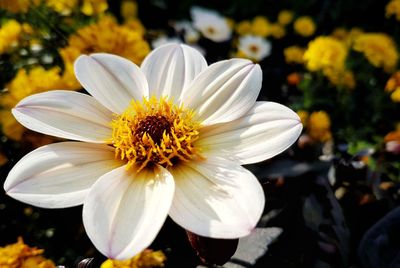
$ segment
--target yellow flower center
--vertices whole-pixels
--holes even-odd
[[[137,166],[139,171],[147,166],[158,164],[167,168],[176,164],[180,161],[189,161],[196,157],[202,158],[197,147],[195,148],[194,143],[199,137],[199,131],[200,123],[194,119],[195,115],[193,111],[174,104],[164,98],[158,100],[154,97],[141,101],[133,101],[129,107],[120,115],[117,115],[111,123],[112,129],[112,136],[109,142],[115,149],[115,158],[127,161],[127,170],[134,165]]]

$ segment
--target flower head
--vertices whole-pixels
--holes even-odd
[[[381,67],[386,71],[391,72],[397,65],[399,55],[397,50],[395,41],[388,35],[384,33],[364,33],[355,38],[353,48],[356,51],[363,53],[366,58],[373,66],[378,68]]]
[[[297,46],[291,46],[284,49],[284,54],[286,63],[302,64],[304,61],[303,57],[304,55],[305,49],[301,47]]]
[[[302,36],[307,37],[312,36],[314,33],[316,29],[316,26],[312,18],[308,16],[303,16],[296,19],[293,26],[296,33],[297,33]]]
[[[263,38],[259,36],[248,35],[244,35],[246,36],[241,36],[239,39],[238,49],[240,53],[242,53],[244,57],[248,58],[257,62],[262,60],[266,57],[270,55],[271,49],[271,43],[264,38]]]
[[[24,243],[23,239],[19,236],[17,243],[11,244],[4,247],[0,247],[0,267],[5,268],[53,268],[55,267],[54,263],[50,260],[45,259],[42,255],[45,250],[34,248],[36,247],[30,247]]]
[[[397,21],[400,21],[400,0],[392,0],[386,5],[385,10],[386,14],[385,14],[388,18],[394,15]]]
[[[303,58],[306,63],[307,69],[311,71],[323,71],[324,73],[328,72],[332,70],[337,71],[343,71],[345,68],[345,62],[348,54],[347,47],[340,41],[332,37],[326,36],[320,36],[315,39],[308,44],[308,47],[304,54]]]
[[[145,268],[164,267],[164,262],[166,261],[166,257],[161,250],[157,251],[149,250],[151,249],[147,249],[130,259],[119,261],[121,260],[115,260],[109,259],[102,263],[101,268]]]
[[[80,83],[91,95],[70,91],[51,91],[27,97],[18,103],[12,112],[18,121],[32,130],[59,137],[74,140],[44,146],[33,151],[20,160],[10,172],[4,185],[7,194],[21,201],[41,207],[60,208],[83,204],[83,221],[88,236],[100,252],[113,259],[126,259],[136,255],[151,244],[168,215],[179,225],[197,235],[216,238],[238,238],[249,234],[254,228],[262,213],[265,201],[263,191],[256,177],[241,166],[270,158],[288,148],[298,137],[302,128],[298,116],[285,106],[270,102],[255,102],[261,88],[262,74],[260,67],[246,59],[234,59],[217,62],[208,66],[202,55],[197,51],[185,45],[169,44],[155,50],[147,56],[140,68],[129,60],[110,54],[81,55],[75,63],[75,72]]]
[[[215,11],[195,6],[196,7],[192,7],[190,11],[193,22],[194,28],[201,32],[204,37],[209,39],[215,42],[223,42],[229,40],[231,37],[232,30],[228,23],[227,19],[225,18]]]
[[[287,25],[292,22],[294,15],[293,11],[287,10],[281,10],[278,15],[278,16],[277,20],[279,24],[283,25]]]
[[[310,113],[312,114],[308,117],[307,126],[307,131],[311,138],[317,141],[324,142],[325,142],[331,139],[332,137],[331,130],[330,132],[331,122],[329,116],[325,111],[317,111]]]
[[[19,39],[20,34],[22,30],[22,27],[20,23],[15,20],[9,20],[1,26],[0,31],[0,54],[2,54],[5,52],[11,47],[17,44]]]

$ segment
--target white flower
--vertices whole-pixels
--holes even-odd
[[[36,206],[48,208],[63,208],[83,204],[83,221],[87,234],[98,250],[111,259],[124,259],[134,256],[152,243],[168,215],[183,228],[202,236],[217,238],[236,238],[248,235],[254,228],[262,213],[265,201],[263,191],[256,177],[240,165],[253,163],[267,159],[285,150],[298,138],[302,128],[299,118],[294,112],[282,105],[270,102],[255,102],[261,88],[262,74],[260,67],[246,59],[234,59],[218,62],[208,66],[200,53],[185,45],[170,44],[159,48],[150,53],[140,68],[126,59],[111,54],[97,54],[79,56],[75,64],[75,72],[79,81],[92,96],[76,92],[58,90],[32,95],[22,100],[12,111],[17,120],[29,129],[50,135],[73,140],[44,146],[33,151],[21,159],[10,172],[4,185],[7,194],[16,199]]]
[[[230,28],[226,19],[218,13],[214,11],[195,6],[196,7],[192,7],[190,11],[193,22],[193,26],[202,33],[204,37],[209,39],[215,42],[223,42],[229,40],[231,37],[232,29]]]
[[[239,38],[239,42],[238,47],[239,51],[243,53],[246,57],[252,59],[256,61],[260,61],[264,59],[266,57],[270,55],[271,49],[271,43],[267,40],[266,39],[259,36],[248,35],[244,35]]]
[[[184,34],[183,35],[184,39],[187,44],[192,44],[197,43],[200,38],[200,33],[196,30],[193,27],[191,23],[191,22],[183,20],[184,21],[178,21],[174,23],[173,23],[172,27],[173,26],[176,32]]]

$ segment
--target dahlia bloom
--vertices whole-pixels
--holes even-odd
[[[89,237],[99,251],[112,259],[126,259],[136,255],[152,243],[168,215],[183,228],[202,236],[217,238],[236,238],[248,235],[253,230],[263,211],[265,199],[262,188],[256,177],[240,165],[258,162],[269,158],[288,148],[298,137],[302,128],[299,118],[293,111],[282,105],[270,102],[255,102],[261,88],[262,74],[259,66],[246,59],[234,59],[217,62],[209,66],[199,52],[185,45],[169,44],[154,50],[144,61],[140,68],[126,59],[110,54],[97,54],[79,56],[75,64],[75,72],[79,81],[92,96],[76,92],[58,90],[32,95],[22,100],[12,111],[17,120],[29,129],[50,135],[73,140],[47,145],[33,151],[21,159],[10,172],[4,185],[7,194],[16,199],[36,206],[48,208],[64,208],[83,204],[83,223]]]
[[[228,23],[227,19],[215,11],[195,6],[190,9],[190,11],[193,22],[194,28],[201,32],[205,38],[209,39],[215,42],[223,42],[228,40],[231,38],[232,30]]]

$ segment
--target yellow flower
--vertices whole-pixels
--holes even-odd
[[[25,131],[25,128],[15,119],[10,110],[0,110],[0,123],[2,130],[3,134],[9,138],[16,141],[20,141]]]
[[[36,247],[30,247],[24,243],[23,239],[19,236],[17,243],[11,244],[4,247],[0,247],[0,267],[5,268],[55,268],[55,264],[51,260],[45,259],[42,255],[45,250],[34,248]]]
[[[24,69],[20,69],[12,81],[6,85],[6,91],[0,94],[0,106],[4,109],[0,111],[1,115],[0,121],[3,133],[8,137],[15,140],[20,140],[25,129],[15,120],[10,111],[20,100],[30,95],[54,89],[62,88],[62,81],[59,68],[55,67],[49,70],[46,70],[42,67],[35,67],[28,72]]]
[[[294,28],[295,32],[302,36],[307,37],[313,35],[316,29],[316,26],[314,22],[311,17],[307,16],[302,16],[298,18],[297,18],[294,23]]]
[[[118,25],[112,17],[108,16],[103,16],[97,23],[81,28],[74,34],[70,36],[68,46],[59,50],[64,64],[64,70],[61,79],[60,88],[74,90],[80,89],[81,85],[77,80],[74,71],[74,63],[78,56],[82,54],[86,54],[96,52],[107,52],[126,57],[139,65],[143,59],[148,53],[150,49],[148,44],[143,38],[145,29],[139,20],[133,18],[129,20],[123,25]]]
[[[331,123],[330,119],[328,115],[325,111],[317,111],[310,114],[307,124],[307,131],[310,137],[316,141],[325,142],[331,139],[332,137],[330,129]]]
[[[60,53],[61,57],[63,61],[64,67],[64,69],[61,77],[60,88],[64,89],[75,90],[79,90],[81,87],[80,83],[77,80],[75,76],[73,64],[77,57],[81,54],[80,50],[74,47],[68,47],[60,49]]]
[[[252,26],[251,32],[255,35],[256,35],[263,37],[268,37],[266,36],[270,35],[270,23],[266,17],[262,16],[258,16],[254,18],[252,22]]]
[[[391,76],[388,80],[385,87],[385,91],[388,92],[392,92],[399,88],[400,88],[400,71],[396,71],[395,73],[391,75]]]
[[[81,8],[81,12],[86,15],[89,16],[101,14],[105,12],[108,8],[108,4],[106,0],[83,0],[83,2]]]
[[[36,6],[40,4],[41,0],[1,0],[0,3],[0,8],[3,9],[7,10],[11,12],[17,13],[18,12],[23,12],[25,13],[29,8],[29,7],[33,5]]]
[[[5,52],[11,47],[17,45],[20,34],[22,30],[22,27],[20,23],[15,20],[8,20],[0,29],[0,54],[4,53]]]
[[[121,260],[123,261],[109,259],[102,263],[101,268],[143,268],[160,267],[164,267],[164,262],[166,261],[166,257],[162,251],[154,251],[147,249],[130,259],[126,260]]]
[[[366,58],[373,66],[378,68],[382,67],[386,72],[391,72],[396,67],[398,60],[399,56],[397,50],[395,42],[393,38],[384,33],[365,33],[360,35],[355,39],[353,47],[354,50],[363,53]]]
[[[121,2],[120,13],[121,11],[121,16],[126,20],[137,17],[138,9],[136,1],[132,0],[124,0]]]
[[[284,49],[284,54],[286,63],[291,63],[300,64],[304,63],[303,57],[304,55],[305,49],[301,47],[297,46],[291,46]]]
[[[5,86],[7,90],[4,95],[10,97],[5,97],[3,101],[3,95],[2,95],[0,99],[0,105],[7,108],[11,108],[15,106],[20,100],[32,94],[46,91],[59,88],[60,83],[61,79],[59,74],[61,70],[57,67],[47,70],[40,66],[37,67],[35,67],[28,72],[24,69],[20,69],[12,81]],[[9,102],[10,98],[13,101]]]
[[[303,126],[305,127],[307,126],[307,122],[309,117],[309,113],[307,111],[303,110],[299,110],[298,112],[297,110],[297,114],[299,117]]]
[[[279,12],[278,17],[277,19],[279,24],[283,25],[287,25],[292,22],[294,14],[292,11],[288,10],[283,10]]]
[[[46,0],[46,4],[57,12],[63,15],[70,15],[72,11],[77,5],[78,0]]]
[[[134,31],[138,33],[143,36],[145,35],[146,30],[142,23],[141,23],[139,19],[133,18],[129,18],[131,19],[126,20],[124,24],[123,25],[127,28],[132,31]]]
[[[117,24],[114,18],[110,16],[103,16],[97,23],[89,25],[80,29],[69,38],[69,46],[78,49],[82,54],[86,54],[96,52],[103,52],[115,54],[127,58],[137,64],[141,63],[145,56],[149,53],[150,49],[148,43],[144,40],[141,32],[133,30],[125,26]]]
[[[252,29],[252,25],[250,21],[246,20],[244,20],[237,24],[235,28],[236,32],[240,35],[246,35],[251,33]]]
[[[388,18],[394,15],[396,16],[396,20],[400,21],[400,0],[392,0],[386,5],[385,9],[386,13],[386,17]]]
[[[286,31],[284,27],[284,26],[281,25],[277,23],[272,23],[274,24],[270,24],[270,35],[275,38],[278,39],[280,39],[286,35]]]
[[[400,87],[398,87],[390,96],[392,101],[397,103],[400,102]]]
[[[347,56],[348,51],[346,46],[341,42],[333,37],[325,36],[320,36],[315,39],[308,44],[308,47],[304,54],[303,58],[306,63],[307,69],[311,71],[322,71],[326,74],[332,70],[337,71],[344,71],[345,67],[345,63]]]
[[[341,70],[327,69],[324,74],[330,82],[336,86],[341,86],[348,89],[354,89],[356,85],[355,76],[354,78],[354,73],[348,70]]]

